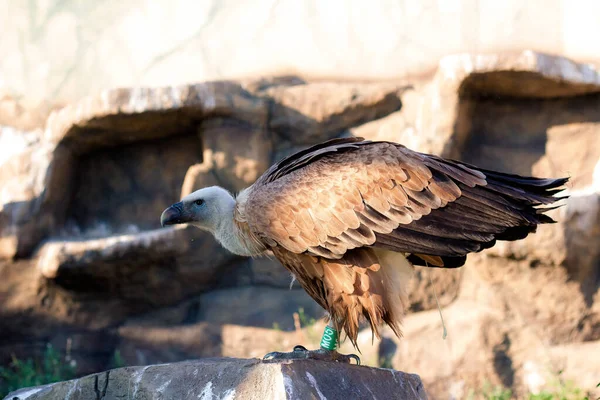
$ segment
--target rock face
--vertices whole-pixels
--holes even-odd
[[[0,126],[0,364],[7,363],[13,353],[20,358],[39,355],[48,341],[60,350],[69,350],[81,375],[108,369],[116,349],[130,365],[173,362],[194,357],[234,356],[259,357],[272,350],[290,350],[296,343],[318,345],[321,309],[297,286],[284,268],[268,257],[251,260],[227,254],[210,236],[192,227],[159,228],[159,215],[165,207],[201,186],[220,185],[236,192],[254,181],[268,166],[285,155],[330,138],[352,135],[399,142],[415,150],[429,152],[512,173],[547,176],[571,176],[566,207],[551,212],[559,223],[542,227],[526,240],[500,243],[481,254],[470,256],[466,267],[452,271],[417,268],[411,287],[412,313],[405,319],[403,340],[387,335],[373,342],[367,330],[358,337],[366,364],[384,365],[419,373],[433,397],[457,396],[488,381],[510,387],[519,394],[535,389],[533,371],[560,371],[590,391],[594,385],[565,354],[581,346],[592,348],[600,343],[600,252],[595,244],[600,238],[600,77],[594,69],[562,58],[527,51],[515,54],[450,56],[442,60],[434,76],[407,82],[310,82],[297,77],[211,82],[167,88],[108,90],[52,113],[44,126]],[[435,293],[444,312],[450,335],[443,341]]]
[[[0,86],[32,102],[43,103],[47,99],[68,102],[108,87],[138,85],[171,85],[247,75],[256,71],[282,72],[305,71],[320,77],[387,79],[434,70],[440,58],[448,54],[477,50],[486,54],[529,47],[590,62],[599,62],[600,44],[589,38],[600,37],[600,27],[595,17],[600,14],[600,4],[588,0],[573,8],[570,0],[547,0],[542,3],[506,0],[501,8],[488,6],[479,0],[464,0],[453,2],[399,0],[392,3],[382,0],[370,2],[368,10],[362,9],[362,2],[351,2],[335,10],[335,18],[345,22],[332,29],[332,11],[327,7],[315,6],[311,3],[281,2],[274,8],[259,0],[252,0],[241,5],[216,0],[190,3],[185,0],[161,0],[106,4],[102,9],[82,7],[77,3],[60,3],[49,9],[45,3],[2,0],[2,26],[6,32],[0,45]],[[108,21],[119,29],[103,29]],[[125,35],[129,38],[126,45],[118,45]],[[0,125],[3,110],[0,96]],[[22,120],[32,119],[30,112]],[[353,51],[339,51],[351,46]],[[34,21],[29,20],[34,15],[40,17]]]
[[[80,400],[98,398],[105,400],[128,399],[240,399],[254,400],[271,399],[291,400],[302,399],[383,399],[424,400],[428,398],[418,375],[386,369],[377,369],[346,364],[305,360],[281,362],[240,359],[215,358],[169,364],[122,368],[88,376],[79,379],[38,387],[28,388],[9,394],[5,399],[16,400]]]

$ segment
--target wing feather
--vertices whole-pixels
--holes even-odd
[[[468,253],[491,247],[498,240],[515,240],[535,231],[537,224],[553,221],[535,206],[551,204],[560,198],[553,196],[566,179],[538,179],[483,170],[460,162],[415,152],[395,143],[363,141],[353,138],[325,143],[287,158],[270,168],[248,191],[244,204],[245,218],[252,232],[266,243],[276,243],[291,252],[340,260],[349,250],[361,247],[380,247],[396,251],[419,254],[420,259],[447,262],[454,267]]]
[[[390,189],[383,192],[383,194],[388,202],[392,207],[405,207],[408,201],[408,196],[403,187],[395,183],[395,181],[391,181],[394,183],[394,187]]]

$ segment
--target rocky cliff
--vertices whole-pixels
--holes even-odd
[[[253,182],[272,162],[296,150],[330,138],[349,135],[400,142],[416,150],[429,152],[508,172],[546,176],[571,176],[567,206],[552,213],[559,223],[544,227],[525,241],[499,244],[485,253],[470,256],[466,267],[451,271],[418,269],[411,293],[412,313],[404,322],[404,338],[400,341],[389,333],[371,345],[371,335],[361,335],[364,361],[419,373],[432,396],[459,397],[486,381],[510,387],[521,393],[545,386],[558,370],[591,391],[599,378],[589,371],[600,370],[586,355],[600,351],[600,249],[593,244],[600,240],[600,77],[593,68],[558,57],[527,52],[497,55],[460,55],[444,58],[434,76],[411,81],[369,82],[306,81],[298,77],[211,82],[173,87],[108,90],[52,113],[44,125],[30,131],[4,125],[0,130],[0,360],[6,365],[12,354],[22,357],[39,354],[47,343],[69,351],[82,375],[107,369],[116,349],[130,365],[177,361],[193,357],[222,356],[253,357],[313,340],[306,324],[323,313],[297,285],[291,288],[288,272],[271,259],[248,260],[226,253],[207,235],[191,228],[159,228],[159,214],[167,205],[199,187],[218,184],[235,191]],[[432,284],[440,299],[449,333],[443,341]]]

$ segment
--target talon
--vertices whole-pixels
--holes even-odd
[[[356,361],[356,365],[361,365],[361,362],[359,357],[355,354],[349,354],[347,357],[350,359],[354,359]]]
[[[267,353],[263,358],[263,360],[267,360],[274,359],[278,356],[282,354],[283,353],[277,352],[269,352],[271,353]]]
[[[332,360],[338,362],[352,364],[352,360],[356,361],[356,365],[361,365],[361,362],[359,357],[355,354],[341,354],[333,351]]]
[[[263,360],[284,360],[303,359],[310,358],[310,354],[311,352],[304,347],[300,345],[295,345],[292,352],[271,352],[263,356]]]

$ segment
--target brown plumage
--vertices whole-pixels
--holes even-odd
[[[291,272],[310,296],[329,312],[335,327],[344,331],[355,346],[360,321],[364,318],[369,322],[375,335],[379,336],[379,328],[384,321],[400,336],[400,323],[408,305],[406,287],[413,265],[424,265],[451,268],[462,266],[468,253],[481,251],[494,245],[496,240],[518,240],[535,231],[538,224],[555,222],[543,213],[549,209],[541,207],[561,199],[554,196],[568,179],[538,179],[484,170],[464,163],[412,151],[397,143],[365,141],[359,138],[332,140],[297,153],[272,166],[251,186],[240,193],[232,207],[233,221],[226,229],[234,231],[228,235],[200,222],[196,225],[212,231],[223,244],[239,254],[258,255],[268,250]],[[206,195],[204,189],[188,196],[188,202]],[[190,217],[188,221],[193,223],[198,220]]]

